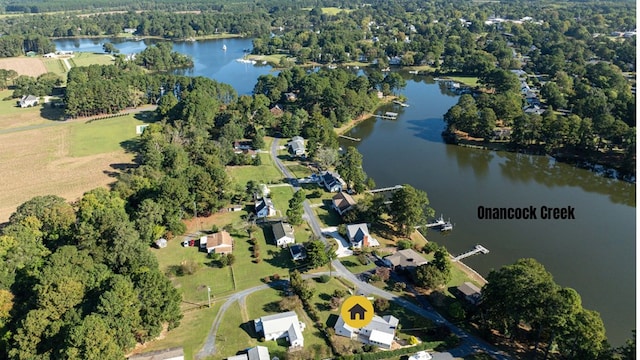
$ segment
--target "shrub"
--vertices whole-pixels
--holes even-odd
[[[228,263],[229,265],[233,265],[235,261],[235,256],[232,254],[230,253],[226,255],[227,260],[228,258]]]
[[[280,275],[276,273],[272,275],[271,278],[272,281],[276,281],[280,279]]]
[[[358,261],[363,265],[367,265],[369,262],[368,258],[363,254],[361,253],[357,255],[357,257]]]
[[[253,250],[255,251],[260,250],[260,245],[256,243],[253,245]]]
[[[401,250],[408,249],[412,248],[413,244],[410,240],[405,239],[401,239],[403,240],[398,241],[397,247]]]
[[[455,302],[451,303],[448,308],[449,315],[454,319],[456,320],[460,320],[464,319],[466,315],[465,311],[459,302]]]
[[[406,283],[402,282],[395,282],[393,286],[394,291],[401,292],[399,291],[404,291],[406,288]]]
[[[253,238],[250,238],[249,242],[250,244],[255,246],[257,243],[257,239],[252,237]]]
[[[253,252],[253,257],[255,258],[259,258],[260,256],[260,252],[255,250]]]
[[[199,270],[200,266],[201,265],[193,260],[186,260],[181,263],[180,268],[180,272],[185,275],[190,275],[194,274]]]
[[[219,230],[218,226],[214,224],[213,226],[212,224],[211,231],[212,233],[216,233],[220,231]]]
[[[263,260],[261,258],[257,258],[255,259],[254,260],[254,261],[256,264],[261,262]]]
[[[386,267],[377,267],[375,273],[382,281],[387,281],[390,277],[390,269]]]
[[[408,341],[410,345],[415,345],[419,343],[419,340],[414,336],[410,336]]]
[[[343,289],[336,289],[333,294],[334,298],[335,297],[341,298],[347,295],[347,291]]]
[[[434,252],[438,249],[439,245],[432,241],[430,241],[423,247],[422,251],[428,254]]]
[[[329,275],[324,274],[322,275],[318,278],[319,282],[324,283],[325,283],[329,282],[330,278]]]
[[[218,263],[219,267],[223,268],[224,267],[228,265],[229,265],[229,258],[226,256],[220,256]]]
[[[269,283],[271,282],[271,278],[268,276],[267,276],[263,278],[263,282],[265,283]]]
[[[374,302],[374,306],[377,312],[382,312],[386,311],[389,307],[389,302],[387,299],[381,298],[376,298]]]

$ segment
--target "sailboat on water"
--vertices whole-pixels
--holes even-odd
[[[226,44],[223,44],[222,49],[224,51],[228,50],[227,49],[227,48]]]

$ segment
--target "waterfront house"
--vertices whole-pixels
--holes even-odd
[[[272,232],[273,230],[275,244],[279,247],[284,247],[288,244],[292,244],[295,243],[294,232],[294,228],[289,224],[281,221],[272,225]]]
[[[227,231],[221,231],[207,236],[201,237],[200,242],[200,248],[206,249],[207,253],[211,253],[222,254],[232,253],[233,247],[233,239]]]
[[[305,324],[299,321],[297,315],[293,310],[288,312],[280,313],[259,318],[254,320],[254,325],[256,333],[262,333],[265,341],[275,340],[280,338],[284,338],[290,343],[290,348],[304,347],[304,340],[302,332],[305,328]]]
[[[261,218],[275,216],[276,214],[276,210],[271,199],[266,197],[264,197],[255,202],[255,208],[256,216]]]
[[[385,263],[394,270],[400,271],[404,270],[412,272],[415,271],[418,266],[425,264],[428,262],[422,255],[411,249],[398,250],[395,254],[393,254],[384,258]]]
[[[361,328],[353,328],[345,323],[341,315],[340,315],[334,327],[336,335],[343,336],[362,343],[377,346],[384,349],[390,349],[395,337],[395,332],[399,323],[398,319],[391,315],[387,315],[383,317],[375,315],[369,324]]]
[[[359,249],[365,247],[375,246],[379,246],[379,242],[375,239],[369,234],[368,227],[366,223],[361,223],[359,224],[351,224],[347,225],[347,234],[350,244],[352,248]]]
[[[333,173],[328,171],[326,171],[321,174],[321,182],[324,187],[330,192],[341,192],[345,183],[337,173]]]
[[[277,104],[271,108],[270,111],[274,117],[278,117],[284,114],[284,111],[281,105]]]
[[[25,95],[19,100],[18,105],[22,108],[31,107],[37,105],[38,105],[39,99],[39,98],[33,95]]]
[[[352,196],[345,192],[341,191],[332,198],[332,206],[340,215],[344,215],[348,211],[352,209],[356,204],[356,203]]]
[[[481,289],[476,286],[472,283],[466,282],[456,288],[460,296],[468,302],[473,305],[477,305],[480,301],[481,297]]]

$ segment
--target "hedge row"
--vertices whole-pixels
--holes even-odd
[[[425,342],[415,346],[388,351],[380,351],[372,353],[364,353],[360,354],[346,355],[338,357],[339,360],[371,360],[386,359],[417,352],[419,351],[426,350],[430,348],[430,344]]]

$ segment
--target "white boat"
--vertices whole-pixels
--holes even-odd
[[[224,51],[228,50],[227,49],[227,48],[226,44],[223,44],[222,49]]]
[[[420,351],[409,357],[408,360],[431,360],[432,358],[431,354],[430,354],[426,351]]]
[[[390,68],[388,67],[381,70],[383,72],[390,72]]]
[[[266,59],[265,61],[264,59],[262,62],[262,65],[266,65],[267,63]]]
[[[412,70],[408,72],[411,74],[418,74],[418,70]]]

